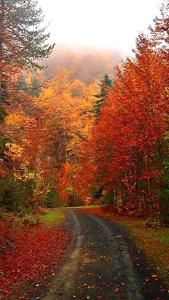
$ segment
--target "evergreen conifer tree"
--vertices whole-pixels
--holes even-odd
[[[39,61],[48,56],[52,52],[53,45],[48,44],[49,33],[46,33],[46,28],[42,25],[44,18],[41,8],[38,7],[38,2],[35,0],[0,0],[0,98],[1,102],[5,102],[7,99],[8,82],[13,72],[14,68],[20,68],[26,67],[37,68],[41,68]]]
[[[38,97],[40,95],[41,89],[40,82],[36,75],[33,75],[31,83],[30,92],[30,94],[36,97]]]
[[[100,112],[104,104],[106,95],[107,95],[108,90],[112,88],[112,81],[108,75],[109,74],[105,74],[103,79],[99,85],[100,87],[100,93],[96,95],[95,94],[96,100],[94,107],[94,111],[96,118],[98,118],[100,114]]]

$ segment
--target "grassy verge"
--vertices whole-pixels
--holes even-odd
[[[147,228],[145,225],[145,220],[119,220],[122,224],[123,225],[127,227],[130,233],[135,239],[136,243],[144,252],[146,256],[150,261],[155,269],[157,269],[157,271],[160,276],[165,282],[165,283],[169,288],[169,229],[165,228],[153,229],[155,228]]]
[[[88,209],[93,208],[91,209],[97,208],[101,208],[107,206],[105,205],[101,205],[95,204],[97,205],[86,205],[82,206],[84,205],[79,206],[67,207],[65,208],[79,209],[79,208],[82,209]]]
[[[82,213],[92,214],[103,217],[103,218],[117,222],[118,222],[127,228],[131,236],[132,236],[137,247],[141,248],[144,252],[146,257],[148,258],[154,269],[156,269],[160,277],[164,280],[165,284],[169,287],[169,228],[150,228],[145,226],[146,220],[139,218],[124,216],[113,214],[113,210],[109,208],[105,209],[101,207],[99,208],[93,208],[91,207],[87,209],[82,209]]]
[[[57,208],[55,209],[43,209],[37,212],[38,211],[36,211],[32,213],[28,213],[24,215],[23,219],[21,218],[20,220],[22,223],[25,218],[27,220],[29,224],[34,224],[38,223],[50,226],[54,225],[58,225],[64,222],[65,218],[65,214],[62,209]]]
[[[60,224],[64,222],[65,216],[62,210],[60,209],[57,209],[50,211],[47,213],[39,217],[39,221],[47,225],[53,225]]]

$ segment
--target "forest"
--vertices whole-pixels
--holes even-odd
[[[27,216],[37,210],[90,205],[106,205],[119,214],[126,216],[145,217],[160,226],[169,226],[169,84],[168,45],[169,41],[168,32],[169,24],[168,11],[169,5],[167,1],[163,3],[158,17],[154,19],[153,26],[149,27],[147,34],[142,33],[138,35],[132,56],[122,60],[119,54],[97,53],[91,56],[89,52],[78,54],[66,53],[67,50],[59,49],[48,42],[49,36],[43,24],[43,15],[42,10],[38,8],[36,1],[30,0],[0,0],[0,7],[0,227],[2,235],[0,244],[4,245],[3,241],[9,231],[8,224],[13,224],[20,218],[27,222]],[[68,234],[67,241],[72,238]],[[49,61],[49,67],[44,67]],[[64,52],[62,64],[62,51]]]
[[[49,56],[53,47],[47,44],[48,35],[40,31],[29,30],[25,15],[33,11],[34,7],[24,10],[24,6],[18,8],[22,1],[18,1],[14,4],[2,1],[1,36],[1,129],[0,152],[1,158],[0,201],[2,210],[17,212],[37,206],[71,206],[81,205],[87,201],[91,203],[99,201],[109,203],[119,207],[129,213],[134,210],[138,214],[150,214],[164,222],[169,218],[168,186],[169,172],[168,149],[168,28],[167,6],[162,8],[160,17],[155,19],[153,28],[149,28],[149,35],[140,34],[137,39],[133,57],[127,59],[112,69],[113,74],[104,75],[102,80],[95,78],[91,71],[87,71],[89,79],[87,83],[72,73],[78,74],[79,64],[83,64],[83,58],[75,67],[75,71],[62,65],[56,69],[56,73],[51,72],[50,68],[41,71],[43,58]],[[41,22],[41,13],[38,9],[32,15],[31,26],[37,27]],[[31,38],[35,39],[30,48],[26,48]],[[101,71],[104,72],[107,66],[103,63]],[[9,24],[11,16],[14,22]],[[29,4],[25,1],[25,8]]]

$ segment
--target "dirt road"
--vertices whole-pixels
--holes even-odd
[[[67,226],[72,229],[75,235],[75,239],[70,246],[69,254],[66,261],[59,274],[52,282],[50,292],[41,300],[70,300],[74,299],[81,300],[89,299],[93,300],[97,299],[110,300],[116,299],[123,300],[139,300],[143,299],[150,300],[168,300],[169,296],[155,273],[151,268],[141,252],[134,247],[125,229],[118,224],[97,217],[84,215],[75,210],[72,210],[69,217]]]

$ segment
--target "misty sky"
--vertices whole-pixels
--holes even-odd
[[[51,33],[51,40],[60,44],[64,44],[72,46],[76,45],[109,48],[120,50],[120,52],[129,54],[134,46],[135,44],[135,39],[139,31],[146,31],[149,24],[151,24],[153,17],[159,13],[159,8],[161,4],[161,0],[39,0],[39,3],[43,10],[46,16],[46,22],[50,23],[49,29]]]

